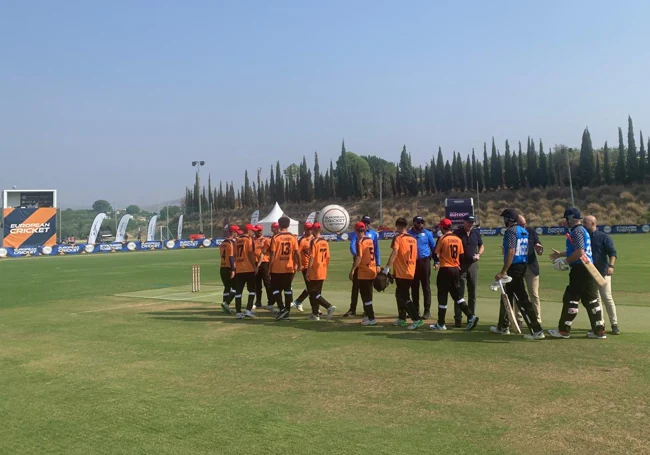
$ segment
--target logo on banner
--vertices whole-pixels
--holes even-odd
[[[86,244],[88,245],[85,245],[84,250],[86,253],[92,253],[94,250],[94,245],[90,244]]]
[[[211,240],[206,238],[207,239],[204,239],[202,243],[204,248],[205,246],[206,248],[211,246]]]
[[[649,233],[650,231],[650,225],[646,224],[641,227],[642,232],[647,233]]]
[[[535,227],[535,231],[538,235],[542,235],[543,233],[543,228],[539,227],[537,227],[536,229]]]
[[[626,225],[628,226],[623,225],[619,225],[614,228],[616,233],[637,233],[639,230],[637,225]]]
[[[612,227],[607,225],[603,227],[603,231],[608,234],[612,232]]]
[[[173,249],[175,245],[175,242],[172,240],[168,240],[166,243],[166,248],[169,249]]]
[[[214,239],[213,241],[215,245],[215,246],[219,246],[223,243],[224,239],[220,238],[218,239]]]
[[[24,256],[28,257],[31,256],[38,255],[38,248],[36,247],[22,247],[20,248],[15,248],[13,251],[14,255],[19,256]]]
[[[148,242],[143,242],[141,245],[141,249],[147,249],[151,250],[160,249],[162,246],[162,242],[158,241],[146,241]]]
[[[320,219],[320,223],[325,230],[331,233],[340,234],[348,229],[350,222],[350,216],[346,209],[338,205],[329,205],[320,211],[319,217]]]
[[[60,245],[57,249],[58,253],[61,254],[74,254],[78,253],[82,251],[82,247],[79,245]]]
[[[181,249],[190,248],[196,248],[200,245],[198,240],[180,240],[179,242],[179,246]]]
[[[129,242],[127,245],[127,249],[130,251],[135,251],[137,249],[137,245],[133,242]]]
[[[6,258],[8,254],[8,250],[0,247],[0,258]]]
[[[46,255],[50,255],[51,254],[53,250],[51,246],[44,246],[42,249],[42,254]]]

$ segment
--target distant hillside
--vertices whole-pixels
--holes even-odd
[[[570,194],[568,188],[551,187],[553,188],[495,191],[480,194],[480,203],[478,203],[476,193],[458,192],[428,196],[390,198],[383,201],[383,224],[391,227],[398,216],[412,217],[416,215],[424,216],[429,225],[439,220],[444,214],[444,201],[446,197],[463,198],[473,197],[481,225],[487,227],[500,226],[502,221],[499,215],[504,208],[511,207],[520,210],[527,218],[530,225],[557,225],[561,219],[563,211],[570,205]],[[596,188],[574,189],[575,204],[583,213],[595,215],[601,225],[608,224],[641,224],[650,222],[650,185],[634,185],[630,186],[603,186]],[[350,213],[353,220],[369,213],[379,224],[379,204],[378,200],[348,201],[333,200],[330,202],[344,206]],[[236,223],[249,222],[253,209],[222,211],[213,212],[214,230],[215,234],[221,230],[225,217]],[[329,204],[321,203],[285,204],[281,207],[290,216],[303,222],[311,211],[317,211]],[[187,233],[198,231],[198,214],[185,216],[185,224]],[[209,234],[210,213],[204,212],[204,230]],[[270,211],[271,206],[260,208],[261,218]]]

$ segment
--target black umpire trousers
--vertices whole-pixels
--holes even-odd
[[[430,312],[431,304],[431,289],[430,285],[431,263],[431,259],[429,257],[425,258],[417,259],[414,278],[411,282],[411,293],[412,301],[419,314],[420,310],[420,301],[419,294],[420,288],[422,286],[424,306],[424,312]]]
[[[467,292],[467,296],[466,301],[471,312],[475,315],[476,309],[476,291],[478,283],[478,262],[474,262],[470,264],[461,264],[460,277],[460,291],[462,299],[466,297],[466,290]],[[454,317],[455,321],[461,321],[462,317],[461,307],[455,306],[454,313]]]
[[[605,331],[602,309],[598,302],[598,288],[596,282],[583,264],[577,264],[572,266],[569,276],[569,283],[563,296],[563,307],[558,327],[560,331],[570,332],[572,324],[578,314],[579,306],[580,300],[587,311],[587,312],[593,332]]]

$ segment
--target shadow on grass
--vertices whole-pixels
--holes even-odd
[[[266,312],[258,313],[258,317],[254,319],[237,319],[232,315],[225,314],[220,310],[201,307],[177,308],[164,311],[140,313],[158,320],[192,322],[217,322],[227,324],[231,324],[259,326],[287,327],[315,332],[363,332],[366,336],[377,337],[384,337],[397,340],[412,341],[426,341],[430,342],[441,341],[488,343],[493,344],[506,344],[516,342],[532,342],[524,339],[522,335],[499,336],[487,332],[487,326],[480,326],[468,333],[463,329],[450,329],[444,332],[433,332],[428,327],[428,323],[418,330],[408,332],[405,328],[393,326],[390,318],[380,318],[378,325],[368,327],[360,324],[360,319],[344,319],[340,316],[336,317],[331,320],[311,321],[307,320],[309,313],[292,313],[292,319],[288,321],[276,321],[272,315]],[[574,331],[576,338],[582,338],[586,334]]]

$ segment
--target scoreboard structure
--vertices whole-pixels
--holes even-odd
[[[27,248],[43,246],[52,246],[56,243],[57,190],[21,190],[13,189],[3,191],[2,203],[3,209],[3,229],[2,248]]]

